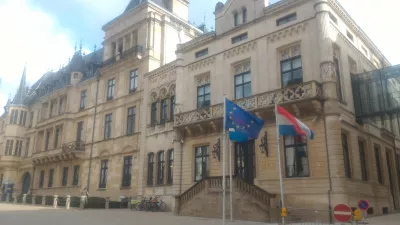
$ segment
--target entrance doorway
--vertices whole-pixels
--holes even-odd
[[[22,188],[22,193],[20,194],[27,194],[30,188],[31,177],[29,173],[27,172],[26,172],[23,177]]]
[[[255,176],[255,159],[254,140],[250,140],[250,141],[243,143],[235,143],[235,175],[239,177],[252,184],[253,184]]]

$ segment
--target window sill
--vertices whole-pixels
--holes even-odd
[[[120,186],[120,190],[128,190],[132,188],[131,186]]]
[[[342,100],[338,100],[340,103],[346,106],[348,105],[346,101]]]
[[[97,191],[106,191],[108,189],[106,188],[98,188]]]

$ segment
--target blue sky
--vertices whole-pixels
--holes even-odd
[[[74,45],[82,39],[84,51],[88,53],[93,50],[94,45],[100,46],[103,39],[102,25],[106,23],[123,12],[130,0],[0,0],[0,27],[3,33],[0,37],[0,76],[2,80],[0,88],[0,114],[2,113],[9,94],[14,95],[25,63],[27,63],[27,74],[28,84],[33,84],[45,72],[51,69],[56,70],[63,64],[67,63],[69,57],[74,53]],[[398,27],[397,21],[392,17],[398,14],[396,7],[391,7],[394,0],[380,0],[378,5],[376,1],[368,0],[340,0],[341,3],[361,27],[384,53],[392,64],[399,64],[400,60],[398,40],[400,39],[400,31],[392,27]],[[213,11],[218,0],[190,0],[189,15],[189,20],[197,25],[202,24],[205,15],[207,27],[215,26]],[[270,0],[274,2],[278,0]]]

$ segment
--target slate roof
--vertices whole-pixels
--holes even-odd
[[[103,47],[87,55],[82,55],[80,51],[76,52],[68,64],[57,71],[46,72],[39,80],[34,83],[26,94],[21,104],[29,105],[34,103],[41,97],[45,95],[49,94],[56,90],[64,88],[70,84],[71,74],[73,72],[83,72],[83,77],[80,82],[87,80],[94,76],[97,70],[101,67],[103,56]]]

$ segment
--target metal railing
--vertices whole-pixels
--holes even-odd
[[[73,141],[75,142],[64,143],[62,146],[62,152],[81,151],[84,151],[85,149],[85,142],[83,141]]]
[[[135,54],[140,54],[141,56],[144,52],[144,50],[143,46],[139,45],[137,45],[133,47],[121,53],[120,52],[119,58],[122,59],[123,59]],[[116,62],[117,60],[117,56],[114,56],[110,58],[104,61],[103,60],[102,66],[107,66],[112,64]]]

